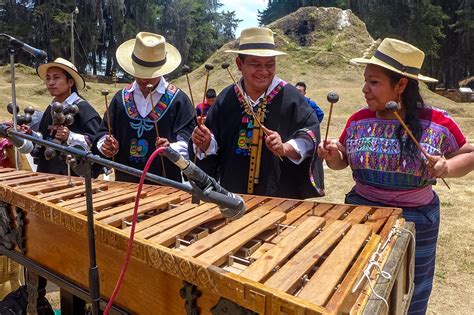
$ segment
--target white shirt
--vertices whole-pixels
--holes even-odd
[[[133,93],[134,102],[138,112],[141,117],[144,118],[152,111],[153,107],[161,98],[164,95],[169,84],[164,77],[161,77],[159,82],[155,89],[146,97],[143,94],[139,87],[138,83],[134,81],[129,91]],[[185,159],[188,159],[188,144],[186,140],[178,135],[177,137],[177,141],[173,143],[170,143],[170,147],[174,150],[181,154]],[[97,147],[102,154],[102,149],[101,149],[107,135],[103,135],[97,143]],[[152,104],[151,99],[153,99],[154,104]]]
[[[301,158],[297,160],[289,158],[292,162],[298,165],[302,162],[308,157],[312,156],[314,149],[314,145],[312,141],[306,138],[295,138],[285,142],[291,145]],[[239,85],[240,89],[243,93],[245,98],[252,108],[258,105],[259,101],[275,89],[275,88],[282,80],[276,76],[275,76],[266,91],[260,96],[255,100],[253,100],[247,95],[242,87],[243,78],[241,78],[237,84]],[[193,148],[197,158],[201,160],[208,155],[217,154],[218,149],[218,145],[213,134],[211,134],[211,142],[208,148],[205,153],[200,150],[197,150],[197,146],[193,143]]]

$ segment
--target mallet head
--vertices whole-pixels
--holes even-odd
[[[10,114],[13,114],[13,102],[9,102],[7,106],[7,109]],[[16,111],[17,115],[19,111],[19,107],[17,104],[16,106]]]
[[[393,101],[390,101],[385,104],[385,110],[386,110],[390,112],[394,112],[398,110],[399,108],[399,104],[397,102]]]
[[[101,93],[103,96],[107,96],[109,93],[109,91],[105,89],[101,91]]]
[[[150,93],[152,91],[154,87],[153,86],[152,84],[148,84],[147,83],[146,88]]]
[[[208,71],[210,71],[214,69],[214,66],[211,64],[205,64],[205,69]]]
[[[183,65],[182,70],[183,73],[187,74],[191,72],[191,68],[187,65]]]
[[[225,69],[229,68],[230,64],[226,62],[224,63],[220,66],[224,69]]]
[[[339,95],[335,92],[330,92],[329,94],[328,92],[327,98],[328,102],[333,103],[331,104],[337,103],[339,99]]]
[[[28,107],[24,108],[24,113],[26,114],[33,115],[35,111],[35,109],[31,106],[26,106]]]

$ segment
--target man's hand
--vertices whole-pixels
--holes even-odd
[[[320,158],[325,160],[328,161],[333,161],[339,159],[340,159],[340,155],[338,146],[337,145],[337,140],[331,140],[326,142],[322,141],[320,142],[317,148],[317,153]]]
[[[212,139],[211,132],[202,122],[202,117],[198,117],[198,124],[193,131],[192,136],[192,138],[191,136],[193,142],[201,151],[206,152],[206,151],[209,147]]]
[[[267,147],[273,154],[277,156],[281,159],[281,157],[287,157],[296,160],[302,159],[300,155],[294,148],[291,144],[287,143],[283,143],[281,137],[278,132],[269,129],[263,126],[261,126],[265,132],[266,136],[265,137],[265,143]]]
[[[68,140],[67,139],[69,138],[70,130],[65,126],[58,126],[56,130],[55,138],[63,142]]]
[[[156,148],[164,147],[166,148],[170,146],[170,143],[167,138],[162,138],[158,137],[156,140],[155,145]]]
[[[117,153],[119,149],[119,144],[117,140],[112,136],[109,136],[107,135],[103,144],[102,143],[102,147],[100,148],[102,152],[105,156],[110,158],[117,154]]]

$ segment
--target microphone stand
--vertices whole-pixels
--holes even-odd
[[[16,95],[15,72],[15,58],[16,50],[14,46],[10,44],[9,45],[8,49],[10,60],[10,70],[12,97],[12,106],[13,104],[12,112],[12,116],[13,126],[14,130],[17,130],[17,108]],[[14,149],[14,153],[15,163],[16,170],[19,170],[19,153],[17,148],[15,145]]]

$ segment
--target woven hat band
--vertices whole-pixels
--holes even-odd
[[[374,54],[374,57],[380,60],[402,72],[403,72],[415,75],[419,75],[420,71],[420,68],[406,66],[402,64],[393,58],[377,50]]]

